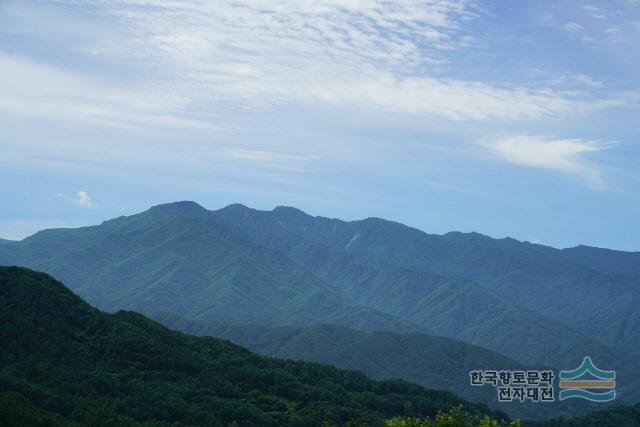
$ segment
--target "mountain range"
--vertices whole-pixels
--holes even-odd
[[[271,211],[259,211],[237,204],[212,212],[190,201],[156,206],[140,214],[117,218],[89,228],[45,230],[21,241],[0,241],[0,265],[20,265],[41,270],[61,279],[82,298],[106,311],[135,310],[192,333],[223,336],[264,354],[312,360],[358,369],[378,378],[398,376],[432,386],[461,392],[470,366],[496,363],[499,370],[514,364],[568,369],[577,366],[585,355],[591,355],[601,366],[618,371],[620,399],[636,402],[640,397],[640,372],[635,363],[640,341],[640,278],[637,267],[638,254],[585,247],[560,250],[511,239],[493,239],[477,233],[428,234],[405,225],[376,218],[350,222],[308,215],[292,207],[279,207]],[[384,341],[401,345],[407,358],[385,357],[384,351],[367,353],[367,349],[385,348]],[[431,360],[423,370],[418,364],[431,353],[443,359],[440,365]],[[457,368],[448,377],[436,374],[448,363]],[[457,354],[474,355],[464,363],[455,363]],[[332,355],[331,348],[350,348]],[[487,396],[465,396],[486,402]],[[595,405],[576,405],[584,411]]]
[[[640,260],[640,254],[581,247],[562,251],[553,248],[510,239],[493,239],[478,233],[448,233],[444,235],[431,235],[404,225],[375,218],[349,222],[307,215],[297,209],[280,207],[270,211],[251,210],[236,204],[211,214],[243,236],[264,246],[278,248],[294,258],[309,243],[354,255],[389,266],[401,267],[418,274],[423,278],[437,274],[452,280],[473,281],[485,295],[480,301],[490,301],[491,305],[500,304],[486,291],[492,291],[507,307],[499,306],[503,314],[510,303],[529,310],[525,315],[530,316],[532,312],[556,321],[600,342],[637,354],[640,350],[640,312],[636,309],[640,304],[640,276],[633,275],[632,260]],[[608,261],[595,262],[593,253],[607,253]],[[464,286],[458,282],[446,290]],[[607,265],[608,272],[602,272],[603,264]],[[597,307],[597,310],[588,310],[583,307]],[[475,312],[487,312],[481,308]]]

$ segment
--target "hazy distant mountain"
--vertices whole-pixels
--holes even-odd
[[[475,369],[534,369],[492,351],[460,341],[423,334],[401,334],[386,332],[366,332],[328,324],[303,327],[269,327],[253,325],[236,325],[186,320],[170,313],[158,313],[151,317],[169,327],[188,333],[225,338],[260,354],[275,357],[324,363],[345,369],[357,369],[376,379],[401,378],[429,388],[451,391],[469,401],[484,403],[491,407],[504,411],[513,418],[530,419],[543,419],[562,414],[569,415],[601,409],[602,405],[573,400],[544,405],[514,402],[509,404],[498,402],[495,388],[488,387],[470,387],[468,373]]]
[[[294,208],[280,207],[270,211],[257,211],[238,204],[210,213],[210,215],[254,243],[280,251],[328,282],[332,283],[360,303],[374,307],[424,326],[429,333],[456,338],[496,351],[527,364],[548,364],[552,366],[566,366],[579,363],[583,354],[590,354],[607,364],[623,369],[635,369],[635,359],[624,352],[597,341],[599,333],[611,334],[629,327],[624,321],[638,316],[603,307],[616,317],[614,322],[598,326],[595,331],[578,330],[547,315],[547,310],[530,310],[530,301],[513,296],[518,292],[534,293],[530,288],[503,293],[498,285],[511,275],[522,276],[526,272],[544,281],[547,275],[553,283],[563,280],[569,271],[592,272],[592,278],[604,275],[580,266],[567,265],[565,260],[555,261],[550,253],[558,253],[556,249],[519,242],[512,239],[496,240],[477,234],[450,233],[444,236],[430,235],[400,224],[375,218],[351,222],[310,216]],[[551,299],[556,298],[569,305],[582,299],[569,296],[565,284],[554,290],[543,282],[539,287]],[[633,338],[639,330],[631,328],[620,341],[627,341],[634,348]],[[514,287],[527,287],[536,281],[534,277],[512,283]],[[586,299],[605,301],[602,295],[593,296],[589,294]],[[554,263],[566,267],[540,271]]]
[[[635,276],[640,276],[640,252],[626,252],[581,245],[573,248],[562,249],[562,253],[568,259],[574,262],[605,273]]]
[[[380,382],[372,381],[360,373],[311,363],[276,360],[258,356],[240,347],[220,339],[193,337],[171,331],[134,312],[119,312],[112,316],[91,307],[50,276],[25,269],[0,267],[0,424],[10,426],[189,426],[314,426],[326,421],[339,426],[351,420],[379,426],[385,418],[396,416],[433,416],[439,411],[461,404],[474,413],[491,413],[484,405],[468,404],[449,392],[431,391],[399,380]]]
[[[475,369],[522,369],[523,365],[497,353],[483,348],[447,338],[415,333],[406,334],[360,331],[329,324],[321,324],[303,327],[295,326],[273,327],[217,323],[213,322],[190,321],[170,313],[157,313],[151,317],[167,326],[193,335],[207,335],[228,339],[255,352],[272,357],[298,359],[334,365],[340,368],[360,370],[369,376],[378,379],[399,378],[406,379],[432,389],[450,390],[468,400],[486,403],[497,403],[495,388],[470,387],[468,373]]]
[[[398,223],[375,218],[349,222],[320,217],[312,217],[294,208],[280,207],[270,211],[257,211],[238,205],[232,205],[211,214],[250,240],[295,256],[301,241],[313,243],[323,247],[411,270],[422,275],[438,274],[448,278],[470,280],[487,290],[493,290],[505,304],[512,303],[557,321],[605,344],[640,354],[640,277],[625,277],[618,274],[608,274],[597,270],[593,254],[605,251],[608,257],[617,261],[602,261],[598,269],[614,271],[618,273],[634,271],[632,265],[638,254],[592,248],[561,251],[553,248],[517,241],[513,239],[493,239],[477,233],[450,233],[443,235],[431,235]],[[502,308],[494,315],[504,312],[501,305],[485,297],[475,299]],[[470,336],[459,336],[469,341]]]

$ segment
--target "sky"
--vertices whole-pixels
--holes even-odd
[[[385,0],[214,0],[0,1],[0,238],[20,239],[46,228],[92,225],[114,217],[136,213],[160,203],[191,199],[212,210],[237,202],[262,210],[281,205],[295,206],[311,214],[351,220],[374,216],[398,221],[431,233],[471,231],[559,247],[586,245],[640,251],[640,0],[575,1]]]

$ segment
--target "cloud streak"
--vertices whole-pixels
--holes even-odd
[[[280,153],[272,151],[234,148],[232,149],[225,149],[219,154],[230,162],[236,161],[247,162],[252,165],[256,165],[291,172],[305,172],[303,164],[311,160],[315,160],[315,156],[305,156]]]
[[[0,67],[4,76],[0,81],[0,111],[4,116],[51,119],[130,129],[143,127],[160,126],[199,128],[207,126],[203,123],[186,116],[184,109],[187,102],[185,98],[148,87],[130,88],[86,76],[82,73],[70,71],[15,55],[10,55],[0,52]]]
[[[501,160],[518,165],[557,171],[581,177],[591,186],[595,188],[602,188],[603,182],[600,169],[584,157],[588,154],[599,152],[610,148],[612,144],[593,140],[553,138],[544,136],[524,135],[519,135],[489,140],[483,140],[478,143]]]

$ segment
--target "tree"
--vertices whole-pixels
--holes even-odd
[[[433,419],[429,418],[423,419],[402,417],[389,419],[385,421],[385,427],[520,427],[520,421],[511,422],[493,419],[488,416],[480,417],[475,415],[471,415],[460,406],[456,406],[446,413],[441,412]]]

